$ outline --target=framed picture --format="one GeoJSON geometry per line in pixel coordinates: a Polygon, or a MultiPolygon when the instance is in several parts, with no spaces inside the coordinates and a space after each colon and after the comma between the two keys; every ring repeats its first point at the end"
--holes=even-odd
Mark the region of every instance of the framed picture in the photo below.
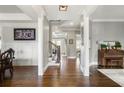
{"type": "Polygon", "coordinates": [[[14,28],[14,40],[35,40],[35,28],[14,28]]]}
{"type": "Polygon", "coordinates": [[[73,44],[73,39],[69,39],[69,44],[73,44]]]}

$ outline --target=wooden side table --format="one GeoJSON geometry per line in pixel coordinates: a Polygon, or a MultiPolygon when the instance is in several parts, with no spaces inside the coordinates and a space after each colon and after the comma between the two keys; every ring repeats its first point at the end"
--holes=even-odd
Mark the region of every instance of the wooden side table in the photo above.
{"type": "Polygon", "coordinates": [[[116,61],[117,66],[124,68],[123,67],[123,60],[111,60],[111,68],[114,62],[115,63],[116,61]]]}
{"type": "Polygon", "coordinates": [[[109,60],[111,68],[113,66],[113,62],[114,64],[116,61],[116,66],[119,66],[123,68],[124,58],[124,56],[120,55],[115,55],[117,56],[114,55],[110,55],[112,56],[105,56],[104,59],[104,66],[107,66],[107,60],[109,60]]]}
{"type": "Polygon", "coordinates": [[[0,82],[4,81],[3,80],[2,68],[1,61],[0,62],[0,82]]]}

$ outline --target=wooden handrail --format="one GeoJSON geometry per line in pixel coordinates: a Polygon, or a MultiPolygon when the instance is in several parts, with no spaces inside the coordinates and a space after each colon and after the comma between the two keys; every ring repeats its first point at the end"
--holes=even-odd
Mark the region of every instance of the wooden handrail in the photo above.
{"type": "Polygon", "coordinates": [[[60,63],[61,58],[60,51],[60,46],[58,46],[57,51],[57,61],[55,62],[60,63]]]}
{"type": "Polygon", "coordinates": [[[57,49],[58,47],[58,45],[57,45],[51,41],[49,41],[49,43],[56,47],[57,49]]]}
{"type": "Polygon", "coordinates": [[[60,46],[57,45],[50,41],[49,42],[49,43],[56,47],[57,53],[57,58],[56,62],[59,63],[60,63],[61,56],[60,55],[60,46]]]}

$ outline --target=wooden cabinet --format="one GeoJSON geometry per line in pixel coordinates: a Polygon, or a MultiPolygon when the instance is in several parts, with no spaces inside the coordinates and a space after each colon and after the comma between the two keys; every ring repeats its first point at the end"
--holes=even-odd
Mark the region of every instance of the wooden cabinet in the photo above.
{"type": "Polygon", "coordinates": [[[120,50],[119,48],[119,50],[115,49],[99,49],[98,52],[98,65],[101,66],[105,67],[108,66],[118,66],[123,67],[124,57],[124,50],[120,50]]]}

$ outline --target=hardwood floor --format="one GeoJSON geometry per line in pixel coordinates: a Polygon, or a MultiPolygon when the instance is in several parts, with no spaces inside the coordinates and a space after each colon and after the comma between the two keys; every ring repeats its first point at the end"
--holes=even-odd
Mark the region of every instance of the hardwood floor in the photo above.
{"type": "Polygon", "coordinates": [[[79,68],[79,62],[74,59],[71,59],[63,58],[60,68],[55,66],[49,67],[48,68],[44,74],[44,76],[42,77],[38,77],[37,74],[37,67],[15,67],[14,75],[13,79],[9,79],[3,80],[5,81],[0,84],[1,87],[43,87],[41,86],[46,87],[119,87],[119,85],[111,80],[107,77],[102,74],[96,70],[97,68],[96,66],[92,66],[90,69],[90,77],[84,77],[82,74],[82,73],[79,68]]]}

